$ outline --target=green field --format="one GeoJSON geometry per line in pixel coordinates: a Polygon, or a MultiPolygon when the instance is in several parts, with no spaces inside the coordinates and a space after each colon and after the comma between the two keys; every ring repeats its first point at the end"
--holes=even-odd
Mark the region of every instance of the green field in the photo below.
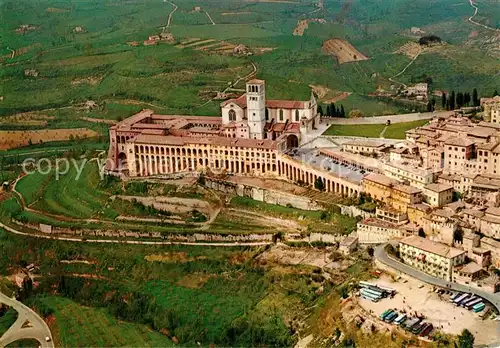
{"type": "Polygon", "coordinates": [[[18,315],[16,311],[13,309],[9,308],[1,317],[0,315],[0,337],[13,325],[16,320],[18,315]]]}
{"type": "MultiPolygon", "coordinates": [[[[340,136],[355,136],[364,137],[379,138],[382,132],[386,128],[386,124],[365,124],[361,125],[331,125],[323,135],[340,136]]],[[[405,134],[406,131],[424,125],[429,121],[423,120],[418,121],[398,123],[394,123],[388,126],[384,134],[384,138],[393,139],[405,139],[406,135],[405,134]]]]}
{"type": "MultiPolygon", "coordinates": [[[[430,3],[424,0],[418,0],[410,6],[403,0],[381,2],[366,0],[346,5],[339,1],[328,1],[323,9],[310,16],[325,19],[325,24],[311,23],[302,37],[291,35],[298,20],[306,18],[317,8],[312,0],[302,0],[292,3],[254,2],[243,3],[232,0],[209,1],[202,4],[188,0],[173,1],[180,7],[172,16],[169,30],[177,42],[148,46],[140,44],[150,35],[159,34],[173,8],[169,2],[146,0],[66,3],[54,0],[28,1],[7,1],[0,2],[0,10],[2,14],[0,56],[1,101],[0,115],[9,115],[23,111],[56,108],[45,112],[57,118],[48,122],[51,128],[86,126],[99,128],[80,117],[122,119],[142,108],[152,108],[159,112],[173,114],[219,115],[219,101],[210,100],[210,95],[222,90],[231,82],[251,71],[251,62],[257,65],[257,77],[266,79],[268,98],[308,99],[311,84],[325,86],[335,91],[352,92],[351,96],[343,102],[347,112],[357,108],[367,115],[414,111],[416,106],[378,100],[369,95],[379,87],[390,89],[388,78],[400,71],[409,61],[408,57],[392,53],[404,43],[415,39],[407,36],[405,31],[416,25],[427,32],[440,36],[449,43],[443,52],[423,54],[398,80],[418,82],[425,76],[432,78],[434,89],[470,90],[476,86],[481,96],[488,96],[499,84],[495,57],[489,56],[482,47],[492,34],[466,21],[473,11],[467,2],[456,4],[452,0],[430,3]],[[193,38],[248,45],[252,49],[268,48],[273,50],[247,57],[209,53],[192,48],[178,48],[176,43],[193,38]],[[346,39],[371,59],[365,61],[340,65],[320,49],[324,40],[337,37],[346,39]],[[80,105],[87,100],[97,101],[99,108],[83,112],[80,105]],[[25,76],[24,69],[36,69],[38,76],[25,76]],[[214,19],[216,26],[210,23],[205,11],[214,19]],[[132,41],[140,42],[138,47],[127,45],[132,41]],[[473,30],[478,32],[472,41],[469,36],[473,30]],[[74,32],[75,27],[82,27],[84,32],[74,32]],[[195,6],[201,6],[201,12],[193,12],[195,6]],[[13,59],[10,49],[18,51],[13,59]]],[[[499,22],[490,3],[481,0],[480,20],[499,22]]],[[[242,88],[243,81],[234,87],[242,88]]]]}
{"type": "Polygon", "coordinates": [[[84,346],[103,347],[121,347],[125,346],[140,347],[171,347],[175,344],[167,337],[158,332],[156,332],[144,325],[129,323],[118,320],[104,309],[86,307],[68,299],[56,296],[42,297],[38,301],[53,309],[55,320],[51,327],[56,335],[56,339],[57,346],[64,347],[80,347],[84,346]]]}

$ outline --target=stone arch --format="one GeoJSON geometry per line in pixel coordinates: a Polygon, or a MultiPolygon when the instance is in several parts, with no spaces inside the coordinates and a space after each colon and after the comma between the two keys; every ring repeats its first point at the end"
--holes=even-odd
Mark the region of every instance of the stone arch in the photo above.
{"type": "Polygon", "coordinates": [[[295,134],[292,134],[288,135],[286,140],[287,144],[287,149],[297,148],[299,144],[299,142],[298,138],[295,134]]]}
{"type": "Polygon", "coordinates": [[[118,156],[118,170],[120,171],[124,170],[128,168],[127,165],[127,157],[125,153],[124,152],[120,152],[118,156]]]}

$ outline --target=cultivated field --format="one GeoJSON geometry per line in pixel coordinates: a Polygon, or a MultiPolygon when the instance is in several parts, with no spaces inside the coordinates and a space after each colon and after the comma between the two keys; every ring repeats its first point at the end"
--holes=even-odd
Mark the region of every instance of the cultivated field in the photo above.
{"type": "Polygon", "coordinates": [[[325,41],[323,45],[323,49],[327,54],[334,55],[337,59],[340,65],[341,64],[356,61],[361,61],[369,59],[368,57],[364,55],[360,52],[351,44],[345,40],[336,38],[325,41]]]}
{"type": "MultiPolygon", "coordinates": [[[[257,66],[257,76],[266,80],[269,97],[279,99],[307,99],[310,94],[309,85],[321,86],[350,95],[346,100],[347,113],[352,109],[360,109],[366,116],[385,112],[412,112],[415,106],[399,105],[390,100],[377,100],[370,95],[380,88],[390,92],[390,77],[402,70],[409,62],[409,56],[391,54],[411,39],[405,36],[412,26],[419,26],[427,33],[439,35],[453,51],[446,55],[439,53],[422,56],[397,80],[406,83],[421,82],[424,75],[432,78],[435,89],[471,90],[476,86],[481,96],[488,96],[499,84],[496,61],[488,55],[497,49],[492,33],[467,21],[473,8],[467,3],[457,4],[450,0],[432,3],[422,0],[415,1],[410,10],[403,0],[387,3],[360,1],[344,7],[339,2],[328,2],[322,7],[310,0],[284,1],[255,1],[237,2],[225,0],[200,4],[189,1],[173,1],[178,10],[169,2],[149,0],[135,1],[79,2],[70,6],[54,0],[31,1],[23,0],[0,4],[5,19],[0,31],[5,44],[0,50],[0,76],[3,88],[0,92],[0,115],[11,115],[27,111],[74,106],[93,100],[102,106],[104,102],[125,107],[122,113],[109,113],[106,106],[89,111],[93,118],[123,118],[130,114],[126,108],[132,105],[153,108],[159,112],[175,114],[219,115],[219,101],[212,97],[252,70],[251,62],[257,66]],[[142,41],[165,31],[171,33],[176,41],[163,40],[156,45],[144,46],[142,41]],[[309,24],[302,36],[292,34],[299,21],[309,24]],[[242,44],[255,55],[233,54],[233,49],[242,44]],[[338,65],[325,58],[325,54],[337,54],[340,62],[352,62],[338,65]],[[171,12],[171,20],[167,29],[163,29],[171,12]],[[137,47],[126,44],[134,41],[140,43],[137,47]],[[331,53],[323,52],[324,42],[331,53]]],[[[487,16],[492,4],[480,0],[480,15],[487,16]]],[[[78,111],[67,108],[67,116],[78,111]]],[[[242,89],[244,80],[235,87],[242,89]]],[[[54,122],[49,122],[48,127],[55,128],[54,122]]]]}
{"type": "Polygon", "coordinates": [[[79,138],[86,138],[98,136],[99,135],[95,131],[83,128],[76,128],[74,129],[50,129],[30,131],[0,131],[0,150],[4,150],[22,146],[41,143],[74,139],[79,138]]]}

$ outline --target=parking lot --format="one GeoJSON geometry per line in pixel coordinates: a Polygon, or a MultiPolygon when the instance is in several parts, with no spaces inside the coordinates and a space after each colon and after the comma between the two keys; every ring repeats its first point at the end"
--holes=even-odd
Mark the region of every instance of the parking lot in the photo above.
{"type": "Polygon", "coordinates": [[[473,333],[476,339],[475,344],[486,344],[500,341],[500,322],[489,319],[481,320],[478,315],[464,308],[456,306],[450,303],[447,295],[442,296],[432,291],[432,287],[424,284],[417,280],[411,278],[406,280],[403,278],[394,283],[389,277],[383,277],[369,282],[383,286],[387,286],[396,289],[397,293],[393,298],[387,298],[377,302],[373,302],[360,298],[360,304],[365,310],[372,311],[374,315],[378,317],[381,313],[390,308],[400,311],[405,311],[413,316],[416,312],[425,316],[425,321],[433,324],[438,329],[446,333],[455,334],[460,334],[462,330],[466,328],[473,333]]]}
{"type": "Polygon", "coordinates": [[[336,162],[332,159],[326,156],[320,154],[318,150],[304,149],[295,149],[293,153],[289,153],[289,155],[323,171],[332,173],[337,176],[342,178],[346,178],[353,182],[361,183],[364,176],[368,173],[363,170],[356,168],[352,166],[347,166],[336,162]]]}

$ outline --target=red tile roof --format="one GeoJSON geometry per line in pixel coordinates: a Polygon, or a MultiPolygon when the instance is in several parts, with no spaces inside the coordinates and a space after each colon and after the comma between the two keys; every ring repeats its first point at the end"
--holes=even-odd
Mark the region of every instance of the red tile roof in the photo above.
{"type": "Polygon", "coordinates": [[[305,103],[301,101],[283,100],[267,100],[266,103],[266,107],[271,108],[292,109],[301,109],[305,108],[305,103]]]}

